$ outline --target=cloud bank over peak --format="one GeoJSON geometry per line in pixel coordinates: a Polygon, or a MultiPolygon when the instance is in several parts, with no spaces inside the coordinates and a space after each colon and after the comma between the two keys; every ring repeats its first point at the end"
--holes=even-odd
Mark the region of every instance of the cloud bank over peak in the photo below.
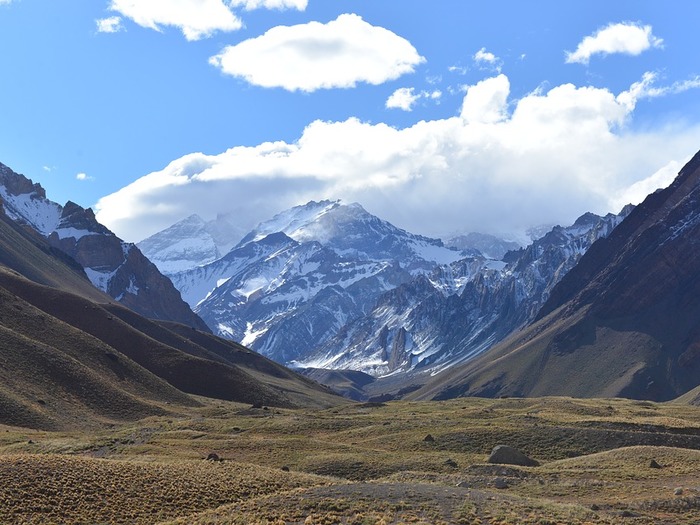
{"type": "Polygon", "coordinates": [[[579,43],[575,52],[566,52],[566,63],[575,63],[588,64],[592,56],[598,54],[603,56],[618,53],[636,56],[651,48],[659,48],[663,46],[663,40],[653,35],[651,26],[630,22],[623,22],[609,25],[586,37],[579,43]]]}
{"type": "Polygon", "coordinates": [[[354,87],[359,82],[377,85],[414,71],[415,67],[425,61],[409,41],[384,28],[371,25],[355,14],[343,14],[325,24],[315,21],[298,25],[273,27],[262,35],[225,48],[218,54],[210,58],[210,63],[226,74],[243,79],[251,84],[268,88],[280,87],[289,91],[312,92],[321,89],[354,87]]]}
{"type": "Polygon", "coordinates": [[[405,229],[432,236],[460,230],[517,235],[534,224],[570,223],[587,210],[599,213],[618,211],[623,198],[638,197],[657,182],[669,180],[669,159],[681,161],[698,148],[700,127],[668,127],[657,132],[631,133],[625,128],[639,100],[651,90],[648,80],[642,90],[636,82],[630,89],[616,94],[605,88],[561,84],[545,92],[535,91],[517,100],[510,99],[510,80],[502,74],[468,87],[457,117],[420,122],[403,129],[351,119],[340,122],[314,121],[307,126],[297,141],[264,143],[253,147],[234,147],[218,155],[190,154],[102,199],[96,204],[98,219],[126,239],[137,241],[193,213],[209,218],[220,212],[236,214],[244,230],[284,209],[313,199],[334,198],[360,202],[365,208],[405,229]]]}

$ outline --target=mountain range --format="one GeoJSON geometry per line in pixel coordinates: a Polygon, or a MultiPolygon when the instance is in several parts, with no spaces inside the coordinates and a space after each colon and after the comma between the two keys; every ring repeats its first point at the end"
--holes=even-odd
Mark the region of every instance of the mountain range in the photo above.
{"type": "Polygon", "coordinates": [[[443,399],[461,396],[534,396],[541,395],[618,396],[655,400],[698,399],[700,286],[696,249],[700,225],[700,153],[685,166],[672,185],[651,195],[641,204],[603,217],[588,212],[568,227],[556,226],[524,248],[493,237],[471,234],[443,241],[409,233],[367,212],[362,206],[334,201],[311,202],[280,213],[241,237],[223,216],[209,222],[192,216],[135,246],[122,241],[97,221],[91,211],[70,202],[63,207],[47,199],[43,188],[1,164],[0,293],[4,294],[0,320],[7,346],[3,373],[8,385],[0,391],[0,403],[16,420],[47,427],[60,425],[61,415],[95,411],[101,418],[123,417],[94,396],[69,391],[46,393],[49,384],[86,381],[95,388],[114,389],[109,373],[130,378],[113,392],[131,415],[163,410],[163,402],[195,403],[186,393],[286,406],[333,403],[330,390],[283,367],[290,366],[356,399],[443,399]],[[36,358],[41,372],[34,377],[21,365],[28,354],[36,358]],[[57,398],[68,400],[51,413],[44,397],[57,398]],[[128,367],[120,372],[94,356],[128,367]],[[57,340],[81,341],[67,351],[57,340]]]}
{"type": "MultiPolygon", "coordinates": [[[[326,200],[292,208],[257,226],[221,259],[168,275],[185,299],[218,335],[234,339],[285,365],[308,370],[312,377],[347,377],[318,375],[314,370],[360,371],[372,377],[361,386],[394,396],[423,382],[423,378],[475,357],[534,319],[554,287],[597,239],[606,237],[626,216],[633,207],[602,217],[587,212],[569,227],[556,227],[527,247],[508,250],[518,245],[486,235],[465,235],[445,246],[442,241],[410,234],[370,214],[359,205],[326,200]],[[481,250],[500,256],[500,260],[485,255],[481,250]]],[[[182,237],[183,233],[199,234],[188,225],[205,222],[189,218],[138,244],[167,271],[170,253],[179,265],[183,257],[171,246],[194,246],[197,238],[182,237]]]]}

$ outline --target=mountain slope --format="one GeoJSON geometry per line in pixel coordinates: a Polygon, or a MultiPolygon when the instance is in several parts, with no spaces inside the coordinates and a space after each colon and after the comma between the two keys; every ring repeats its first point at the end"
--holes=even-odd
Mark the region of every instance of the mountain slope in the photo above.
{"type": "Polygon", "coordinates": [[[0,163],[0,198],[4,215],[16,223],[29,227],[45,238],[51,246],[63,252],[79,263],[94,286],[105,292],[113,298],[147,317],[177,321],[196,327],[201,330],[208,330],[206,324],[192,312],[168,279],[132,244],[123,242],[110,231],[96,221],[92,210],[83,208],[69,201],[64,207],[48,200],[42,187],[0,163]]]}
{"type": "Polygon", "coordinates": [[[552,292],[534,324],[474,362],[450,371],[416,393],[415,397],[452,397],[456,395],[540,395],[617,396],[657,400],[672,399],[696,387],[700,381],[700,331],[696,323],[700,315],[700,275],[698,239],[700,235],[700,152],[682,170],[670,186],[651,195],[631,213],[608,238],[595,243],[552,292]]]}

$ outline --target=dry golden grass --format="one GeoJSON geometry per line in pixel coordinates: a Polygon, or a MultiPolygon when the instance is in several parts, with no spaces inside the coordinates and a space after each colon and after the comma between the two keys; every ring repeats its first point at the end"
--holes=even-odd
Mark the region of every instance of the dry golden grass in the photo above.
{"type": "Polygon", "coordinates": [[[60,455],[10,455],[0,457],[0,523],[102,523],[147,524],[264,494],[284,492],[297,487],[314,485],[326,482],[312,476],[295,473],[278,473],[260,467],[229,462],[193,461],[180,461],[176,463],[161,461],[108,460],[60,455]]]}
{"type": "Polygon", "coordinates": [[[495,525],[700,523],[700,408],[611,399],[591,400],[548,398],[543,399],[465,399],[436,403],[352,404],[324,410],[253,409],[248,405],[201,400],[205,406],[175,415],[159,416],[94,432],[42,432],[0,427],[0,523],[138,523],[223,524],[488,524],[495,525]],[[499,443],[514,445],[542,463],[540,467],[506,467],[484,463],[492,447],[499,443]],[[224,462],[203,461],[211,451],[219,455],[224,462]],[[499,478],[507,484],[506,489],[495,488],[499,478]],[[649,467],[652,458],[662,466],[658,469],[649,467]]]}

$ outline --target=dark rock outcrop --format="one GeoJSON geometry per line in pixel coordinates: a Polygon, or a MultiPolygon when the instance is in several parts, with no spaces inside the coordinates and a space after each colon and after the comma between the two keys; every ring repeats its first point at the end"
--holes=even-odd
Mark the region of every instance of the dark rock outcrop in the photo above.
{"type": "Polygon", "coordinates": [[[487,461],[488,463],[527,466],[539,466],[539,462],[530,458],[520,451],[512,447],[505,445],[496,445],[493,449],[487,461]]]}

